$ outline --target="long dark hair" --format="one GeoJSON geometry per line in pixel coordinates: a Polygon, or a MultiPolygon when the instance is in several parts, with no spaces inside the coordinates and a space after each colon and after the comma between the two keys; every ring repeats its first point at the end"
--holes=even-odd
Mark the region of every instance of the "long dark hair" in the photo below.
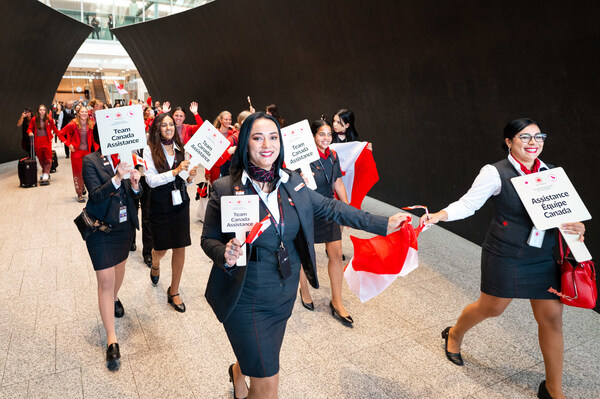
{"type": "MultiPolygon", "coordinates": [[[[529,118],[519,118],[510,122],[504,127],[503,134],[505,139],[512,140],[513,137],[528,126],[533,125],[540,126],[537,122],[529,118]]],[[[503,140],[502,144],[502,148],[506,151],[508,151],[508,147],[504,139],[503,140]]]]}
{"type": "MultiPolygon", "coordinates": [[[[346,109],[339,109],[333,116],[337,115],[342,122],[349,125],[346,129],[345,134],[347,142],[355,141],[359,141],[359,136],[356,130],[355,125],[355,117],[353,111],[346,109]]],[[[333,134],[333,142],[340,142],[337,134],[334,129],[333,134]]]]}
{"type": "Polygon", "coordinates": [[[47,107],[45,105],[41,104],[39,104],[36,110],[35,117],[36,122],[35,123],[37,129],[41,129],[41,124],[39,111],[41,107],[44,107],[46,110],[46,112],[43,119],[45,124],[47,124],[49,120],[49,111],[47,107]]]}
{"type": "MultiPolygon", "coordinates": [[[[174,124],[173,117],[168,113],[161,113],[153,121],[149,129],[148,144],[151,150],[152,158],[158,172],[169,170],[168,169],[167,161],[161,143],[161,138],[160,125],[167,116],[172,119],[174,124]]],[[[173,141],[177,145],[184,156],[185,156],[183,145],[176,131],[174,131],[173,141]]]]}
{"type": "Polygon", "coordinates": [[[234,181],[240,179],[244,170],[248,171],[250,162],[248,152],[248,147],[250,132],[255,121],[259,119],[267,119],[275,123],[279,135],[280,147],[279,155],[275,161],[274,179],[273,183],[275,184],[279,178],[279,172],[282,167],[284,159],[284,151],[280,126],[276,118],[263,112],[256,112],[247,117],[244,121],[240,129],[239,136],[239,141],[236,149],[232,157],[230,168],[230,173],[234,181]]]}
{"type": "Polygon", "coordinates": [[[275,104],[271,104],[266,107],[266,112],[267,112],[277,120],[281,128],[284,124],[284,119],[281,117],[275,104]]]}

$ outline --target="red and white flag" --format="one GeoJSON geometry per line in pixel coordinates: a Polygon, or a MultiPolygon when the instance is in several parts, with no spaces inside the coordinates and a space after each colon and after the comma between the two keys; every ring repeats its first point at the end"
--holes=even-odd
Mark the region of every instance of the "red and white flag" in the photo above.
{"type": "Polygon", "coordinates": [[[146,171],[147,169],[147,164],[145,160],[141,157],[134,153],[133,155],[132,153],[134,163],[134,167],[138,165],[142,165],[146,171]]]}
{"type": "Polygon", "coordinates": [[[341,143],[331,144],[330,148],[336,152],[340,162],[340,166],[343,174],[342,179],[345,186],[350,204],[356,208],[360,209],[364,198],[379,178],[375,162],[371,151],[367,149],[367,142],[351,142],[349,143],[341,143]]]}
{"type": "Polygon", "coordinates": [[[359,298],[361,302],[365,302],[381,293],[399,276],[405,276],[418,267],[418,246],[417,237],[423,228],[413,229],[410,216],[402,225],[399,230],[386,236],[376,236],[370,239],[361,239],[354,236],[350,237],[354,246],[354,256],[345,268],[344,277],[349,287],[359,298]]]}
{"type": "Polygon", "coordinates": [[[251,244],[271,225],[271,221],[268,215],[264,219],[254,225],[248,235],[245,241],[245,243],[251,244]]]}
{"type": "Polygon", "coordinates": [[[114,82],[114,83],[116,87],[119,94],[121,95],[128,94],[128,91],[125,90],[123,86],[124,85],[119,84],[115,79],[114,82]]]}

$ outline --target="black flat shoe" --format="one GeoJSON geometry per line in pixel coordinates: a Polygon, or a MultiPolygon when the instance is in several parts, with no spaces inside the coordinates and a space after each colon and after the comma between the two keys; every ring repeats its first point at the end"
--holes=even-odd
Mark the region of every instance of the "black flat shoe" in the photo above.
{"type": "Polygon", "coordinates": [[[333,305],[331,301],[330,302],[330,307],[332,314],[335,317],[337,315],[342,323],[349,326],[354,322],[351,316],[350,315],[346,316],[342,316],[333,305]]]}
{"type": "Polygon", "coordinates": [[[553,399],[547,390],[545,383],[545,380],[541,382],[539,386],[537,397],[541,399],[553,399]]]}
{"type": "Polygon", "coordinates": [[[173,297],[179,296],[179,293],[172,295],[170,293],[170,286],[167,291],[168,301],[168,303],[172,305],[173,308],[177,311],[182,313],[186,311],[186,308],[184,303],[183,302],[180,304],[175,304],[173,300],[173,297]]]}
{"type": "Polygon", "coordinates": [[[144,258],[144,262],[148,267],[152,267],[152,256],[150,255],[145,255],[144,258]]]}
{"type": "Polygon", "coordinates": [[[120,364],[119,360],[121,356],[120,357],[119,343],[111,343],[107,348],[106,354],[107,368],[111,371],[116,371],[120,368],[120,364]]]}
{"type": "Polygon", "coordinates": [[[117,301],[114,302],[115,311],[114,316],[118,318],[122,318],[124,315],[124,308],[120,300],[117,297],[117,301]]]}
{"type": "MultiPolygon", "coordinates": [[[[241,398],[237,398],[235,392],[235,384],[233,376],[233,368],[234,364],[231,364],[228,371],[229,372],[230,382],[232,383],[233,387],[233,395],[234,399],[247,399],[247,397],[241,398]]],[[[246,385],[247,387],[247,384],[246,385]]]]}
{"type": "Polygon", "coordinates": [[[463,366],[464,363],[462,357],[460,353],[452,353],[447,350],[448,344],[449,330],[450,332],[451,327],[447,327],[446,329],[442,331],[441,335],[442,337],[445,341],[445,353],[447,358],[453,363],[459,366],[463,366]]]}
{"type": "Polygon", "coordinates": [[[152,266],[151,265],[150,278],[153,285],[157,285],[159,280],[160,274],[160,273],[156,276],[152,275],[152,270],[160,270],[160,268],[155,268],[152,266]]]}
{"type": "Polygon", "coordinates": [[[303,301],[302,295],[300,290],[299,292],[299,296],[301,300],[302,306],[307,309],[311,311],[314,311],[314,303],[312,302],[308,303],[303,301]]]}

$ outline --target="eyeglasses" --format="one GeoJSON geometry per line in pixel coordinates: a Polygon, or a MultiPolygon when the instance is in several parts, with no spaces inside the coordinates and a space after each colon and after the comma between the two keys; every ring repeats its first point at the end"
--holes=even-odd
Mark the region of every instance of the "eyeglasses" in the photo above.
{"type": "Polygon", "coordinates": [[[531,141],[532,137],[534,138],[536,142],[540,143],[544,142],[547,136],[547,134],[543,133],[537,133],[533,135],[528,133],[523,133],[518,135],[518,136],[523,143],[528,143],[531,141]]]}

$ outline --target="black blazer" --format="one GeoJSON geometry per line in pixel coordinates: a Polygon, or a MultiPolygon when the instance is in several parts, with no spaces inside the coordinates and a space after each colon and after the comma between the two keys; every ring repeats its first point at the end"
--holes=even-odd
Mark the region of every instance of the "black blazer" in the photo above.
{"type": "Polygon", "coordinates": [[[127,215],[137,230],[139,226],[137,210],[135,206],[134,200],[142,196],[142,185],[139,186],[140,190],[137,194],[132,191],[130,179],[122,179],[120,188],[116,189],[111,180],[115,174],[107,158],[101,155],[99,151],[84,156],[82,171],[83,179],[89,193],[89,197],[86,207],[88,214],[111,225],[116,226],[119,224],[119,211],[121,202],[127,206],[127,215]]]}
{"type": "MultiPolygon", "coordinates": [[[[388,218],[367,213],[334,199],[327,198],[306,187],[301,176],[295,172],[285,170],[290,176],[288,182],[280,185],[281,196],[290,198],[295,205],[300,222],[300,231],[294,242],[307,278],[313,287],[319,288],[316,272],[316,260],[314,246],[314,218],[333,220],[340,224],[382,235],[387,233],[388,218]]],[[[237,267],[226,271],[224,255],[226,243],[234,237],[234,233],[221,233],[220,196],[234,195],[238,191],[242,191],[246,194],[254,194],[250,180],[243,186],[240,180],[233,181],[231,176],[226,176],[214,182],[211,195],[206,211],[201,242],[203,250],[214,262],[207,285],[205,295],[219,321],[225,322],[236,305],[243,289],[246,267],[237,267]]],[[[246,253],[251,253],[251,244],[246,253]]]]}

